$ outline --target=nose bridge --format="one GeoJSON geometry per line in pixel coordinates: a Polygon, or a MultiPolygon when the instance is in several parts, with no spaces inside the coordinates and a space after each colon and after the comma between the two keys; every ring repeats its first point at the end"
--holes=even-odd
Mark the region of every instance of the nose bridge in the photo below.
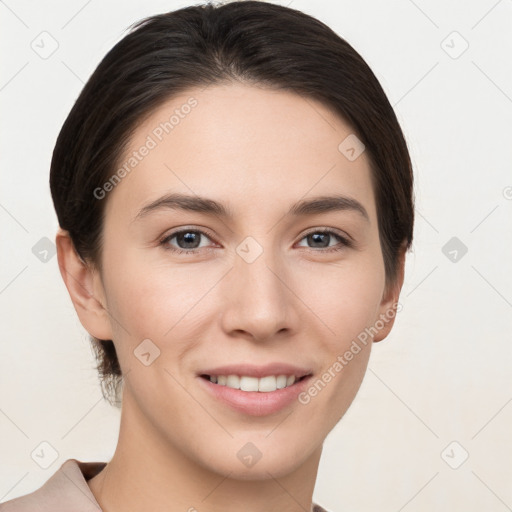
{"type": "Polygon", "coordinates": [[[259,339],[264,339],[272,336],[284,328],[293,329],[293,323],[296,316],[293,310],[296,306],[293,302],[293,296],[284,283],[286,279],[286,272],[282,272],[284,267],[278,255],[269,249],[265,248],[253,238],[247,237],[236,249],[233,269],[230,273],[229,296],[224,313],[224,326],[228,331],[237,330],[242,330],[259,339]]]}

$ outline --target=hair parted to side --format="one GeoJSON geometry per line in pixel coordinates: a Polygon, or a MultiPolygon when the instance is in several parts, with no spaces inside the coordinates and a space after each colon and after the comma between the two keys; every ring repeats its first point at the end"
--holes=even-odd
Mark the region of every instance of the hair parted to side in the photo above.
{"type": "MultiPolygon", "coordinates": [[[[348,43],[320,21],[298,10],[262,1],[245,0],[216,5],[208,4],[192,6],[143,19],[131,25],[129,33],[107,53],[87,82],[64,123],[56,142],[51,163],[50,188],[60,227],[68,231],[78,255],[95,269],[102,271],[101,259],[103,216],[107,198],[99,201],[94,194],[115,172],[131,136],[139,124],[165,102],[192,87],[237,82],[290,91],[321,102],[350,125],[356,135],[365,145],[370,164],[377,209],[380,241],[385,265],[387,286],[397,279],[399,249],[404,246],[407,251],[412,245],[414,217],[413,170],[405,139],[393,109],[376,77],[364,60],[348,43]]],[[[122,373],[112,340],[99,340],[91,336],[103,395],[113,405],[119,406],[122,373]]]]}

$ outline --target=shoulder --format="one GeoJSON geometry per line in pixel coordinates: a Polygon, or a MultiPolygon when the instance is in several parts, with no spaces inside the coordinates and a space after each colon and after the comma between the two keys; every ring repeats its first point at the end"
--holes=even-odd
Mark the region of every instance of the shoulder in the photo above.
{"type": "Polygon", "coordinates": [[[100,462],[82,462],[75,459],[67,459],[42,487],[30,493],[0,504],[0,512],[67,512],[71,509],[75,512],[102,512],[88,485],[86,479],[90,478],[104,467],[106,463],[100,462]]]}
{"type": "Polygon", "coordinates": [[[320,506],[320,505],[313,503],[313,505],[312,512],[329,512],[329,511],[320,506]]]}

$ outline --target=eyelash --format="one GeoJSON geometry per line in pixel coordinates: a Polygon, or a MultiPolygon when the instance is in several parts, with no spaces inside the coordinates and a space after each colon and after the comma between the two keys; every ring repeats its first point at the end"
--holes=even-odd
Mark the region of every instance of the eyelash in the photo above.
{"type": "MultiPolygon", "coordinates": [[[[311,250],[317,252],[329,253],[342,251],[346,248],[354,248],[355,244],[346,237],[339,234],[333,230],[320,228],[308,232],[298,241],[301,241],[308,236],[312,234],[319,234],[317,233],[334,235],[341,243],[335,246],[327,248],[308,248],[311,250]]],[[[199,233],[210,239],[214,239],[211,235],[200,229],[194,228],[196,229],[183,229],[167,235],[159,241],[159,245],[163,246],[164,249],[178,254],[188,253],[186,254],[196,254],[199,250],[198,248],[192,249],[181,249],[170,246],[168,242],[177,235],[190,232],[199,233]]],[[[211,251],[212,247],[205,250],[211,251]]]]}

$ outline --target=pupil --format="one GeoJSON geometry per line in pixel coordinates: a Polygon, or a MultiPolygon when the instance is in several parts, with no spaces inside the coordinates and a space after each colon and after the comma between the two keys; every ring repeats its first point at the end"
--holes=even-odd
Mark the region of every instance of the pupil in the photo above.
{"type": "Polygon", "coordinates": [[[317,233],[309,235],[310,239],[310,241],[312,241],[315,243],[323,240],[324,243],[321,244],[320,247],[327,247],[328,245],[328,240],[327,240],[329,235],[325,233],[317,233]]]}
{"type": "Polygon", "coordinates": [[[199,238],[197,233],[191,232],[185,232],[178,236],[178,240],[183,239],[186,245],[187,246],[183,248],[196,248],[197,244],[196,245],[192,247],[187,244],[192,244],[193,246],[195,241],[197,243],[197,242],[199,238]],[[196,240],[193,239],[196,238],[196,240]]]}

